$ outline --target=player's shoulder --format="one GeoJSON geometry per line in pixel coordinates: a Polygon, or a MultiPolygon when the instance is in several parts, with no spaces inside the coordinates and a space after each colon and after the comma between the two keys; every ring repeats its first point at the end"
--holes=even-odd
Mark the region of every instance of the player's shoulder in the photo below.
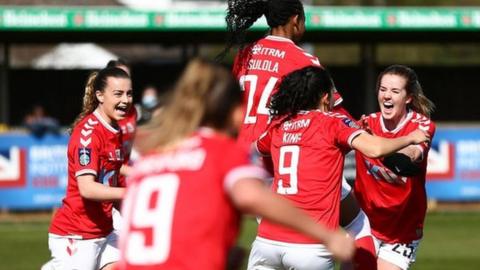
{"type": "Polygon", "coordinates": [[[286,38],[274,36],[268,36],[258,41],[257,46],[261,46],[274,47],[280,50],[279,54],[283,54],[285,59],[288,59],[291,64],[301,66],[311,66],[309,65],[317,66],[321,66],[319,59],[315,56],[309,53],[302,48],[298,46],[291,40],[286,38]]]}
{"type": "Polygon", "coordinates": [[[211,153],[213,155],[227,155],[233,152],[238,151],[243,148],[237,143],[235,139],[230,136],[223,134],[217,132],[212,129],[208,128],[201,128],[192,138],[192,140],[196,141],[201,147],[205,148],[207,152],[211,153]]]}
{"type": "Polygon", "coordinates": [[[410,119],[409,124],[425,131],[429,131],[433,133],[435,132],[436,128],[436,124],[429,117],[417,112],[413,111],[411,111],[412,115],[410,119]]]}
{"type": "Polygon", "coordinates": [[[360,129],[361,128],[356,121],[353,120],[348,116],[344,114],[337,112],[322,112],[318,111],[319,118],[323,119],[323,123],[321,124],[322,126],[333,125],[338,125],[347,127],[352,128],[360,129]]]}
{"type": "Polygon", "coordinates": [[[321,67],[321,64],[319,59],[315,56],[306,51],[302,48],[294,44],[293,44],[289,46],[289,52],[294,55],[292,57],[298,66],[314,66],[321,67]]]}
{"type": "Polygon", "coordinates": [[[413,111],[411,111],[412,116],[411,117],[410,122],[414,123],[423,124],[434,124],[434,122],[430,119],[431,118],[420,113],[413,111]]]}
{"type": "Polygon", "coordinates": [[[93,113],[86,116],[80,121],[77,123],[73,129],[72,136],[74,135],[79,136],[83,136],[85,137],[93,135],[98,134],[101,132],[101,124],[98,118],[97,118],[93,113]]]}
{"type": "Polygon", "coordinates": [[[339,112],[333,112],[331,111],[327,112],[323,112],[319,110],[315,110],[317,111],[313,111],[317,116],[318,117],[324,118],[326,119],[335,121],[339,119],[344,119],[349,117],[339,112]]]}
{"type": "Polygon", "coordinates": [[[379,122],[381,119],[381,112],[373,112],[375,113],[371,113],[364,116],[365,121],[369,121],[367,122],[372,123],[379,122]]]}

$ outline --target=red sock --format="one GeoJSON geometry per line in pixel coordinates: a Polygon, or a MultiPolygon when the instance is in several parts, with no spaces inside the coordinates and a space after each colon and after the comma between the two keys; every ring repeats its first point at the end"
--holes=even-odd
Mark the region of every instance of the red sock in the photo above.
{"type": "Polygon", "coordinates": [[[375,247],[371,236],[366,236],[354,241],[357,248],[355,253],[354,260],[354,270],[377,270],[377,260],[376,256],[375,247]]]}

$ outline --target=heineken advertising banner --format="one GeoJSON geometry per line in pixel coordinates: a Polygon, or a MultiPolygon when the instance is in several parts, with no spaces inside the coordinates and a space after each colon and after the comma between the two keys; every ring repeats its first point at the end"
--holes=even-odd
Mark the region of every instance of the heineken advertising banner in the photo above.
{"type": "MultiPolygon", "coordinates": [[[[161,31],[186,30],[194,30],[225,31],[225,7],[207,8],[195,6],[190,9],[171,9],[163,11],[139,11],[118,7],[87,7],[83,8],[73,7],[0,7],[0,31],[26,30],[81,31],[112,30],[161,31]]],[[[412,30],[435,30],[472,31],[480,29],[480,8],[388,8],[366,7],[306,7],[306,25],[309,30],[318,30],[349,31],[353,29],[379,31],[412,30]]],[[[263,17],[252,28],[261,30],[266,29],[267,25],[263,17]]]]}

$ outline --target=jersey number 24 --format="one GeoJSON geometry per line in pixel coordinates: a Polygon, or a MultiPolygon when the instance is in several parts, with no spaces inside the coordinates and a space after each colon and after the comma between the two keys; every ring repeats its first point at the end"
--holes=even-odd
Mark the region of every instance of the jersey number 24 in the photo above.
{"type": "Polygon", "coordinates": [[[267,83],[263,89],[261,89],[261,97],[257,105],[255,99],[255,94],[258,89],[258,75],[244,75],[240,77],[239,82],[242,90],[246,91],[246,84],[248,81],[248,92],[247,109],[245,115],[244,124],[252,124],[256,123],[257,115],[270,115],[267,107],[267,103],[274,88],[278,79],[274,77],[270,77],[267,83]]]}

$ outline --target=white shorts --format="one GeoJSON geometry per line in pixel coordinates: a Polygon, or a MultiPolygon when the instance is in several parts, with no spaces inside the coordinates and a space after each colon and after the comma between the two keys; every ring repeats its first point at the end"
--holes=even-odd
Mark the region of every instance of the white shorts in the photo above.
{"type": "Polygon", "coordinates": [[[122,217],[120,212],[115,208],[113,206],[112,211],[112,216],[113,226],[114,230],[119,231],[121,230],[122,221],[122,217]]]}
{"type": "Polygon", "coordinates": [[[342,174],[342,185],[341,196],[341,200],[345,199],[351,191],[352,188],[351,187],[348,183],[345,177],[342,174]]]}
{"type": "Polygon", "coordinates": [[[49,262],[51,269],[60,270],[74,269],[89,270],[100,269],[109,264],[119,260],[119,252],[117,245],[118,235],[112,231],[107,237],[83,240],[78,238],[49,234],[49,238],[48,243],[52,258],[50,262],[49,262]]]}
{"type": "Polygon", "coordinates": [[[351,223],[344,227],[345,230],[356,240],[367,236],[371,236],[371,229],[369,221],[365,213],[360,209],[359,213],[357,215],[351,223]]]}
{"type": "Polygon", "coordinates": [[[395,265],[399,267],[403,270],[407,270],[415,261],[416,257],[416,253],[421,240],[415,240],[409,243],[386,243],[376,238],[372,235],[377,253],[378,258],[382,258],[382,259],[395,265]]]}
{"type": "Polygon", "coordinates": [[[334,261],[331,254],[324,245],[318,244],[294,244],[270,240],[259,237],[258,236],[253,243],[248,262],[248,270],[290,269],[319,270],[334,270],[334,261]]]}

